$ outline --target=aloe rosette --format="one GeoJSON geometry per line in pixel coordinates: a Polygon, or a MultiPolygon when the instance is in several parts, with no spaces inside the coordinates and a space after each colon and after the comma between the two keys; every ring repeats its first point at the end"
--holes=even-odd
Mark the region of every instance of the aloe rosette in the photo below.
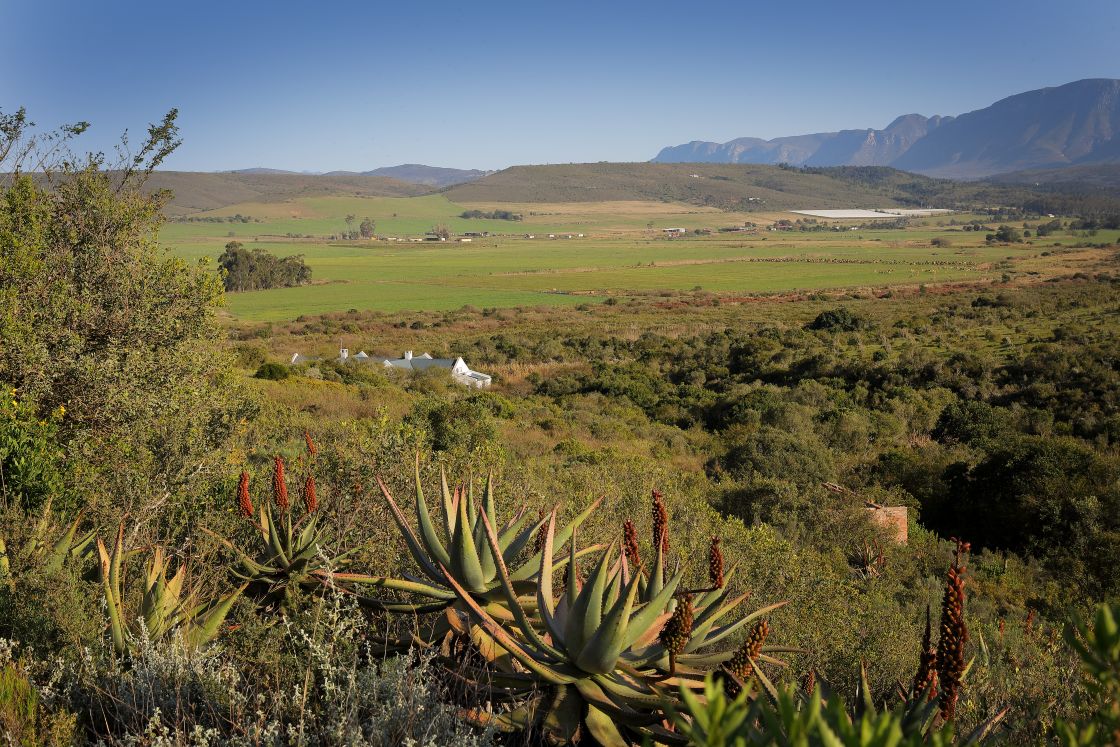
{"type": "MultiPolygon", "coordinates": [[[[493,476],[488,477],[480,502],[475,497],[472,485],[450,489],[445,473],[441,472],[441,498],[437,522],[433,521],[423,488],[418,463],[415,472],[415,507],[417,530],[413,528],[388,488],[379,477],[378,484],[409,551],[421,574],[398,578],[351,573],[334,573],[333,581],[351,588],[358,586],[395,592],[392,598],[359,595],[359,599],[368,606],[393,612],[423,613],[440,611],[456,605],[458,586],[500,619],[512,620],[505,606],[505,592],[499,578],[499,568],[514,568],[507,574],[516,594],[531,596],[535,591],[543,560],[543,552],[529,552],[544,523],[544,518],[535,519],[523,506],[495,532],[495,543],[488,542],[486,526],[499,527],[493,476]]],[[[600,501],[595,501],[557,533],[555,543],[561,546],[572,538],[578,526],[588,518],[600,501]]],[[[596,546],[576,552],[577,557],[596,551],[596,546]]]]}
{"type": "MultiPolygon", "coordinates": [[[[475,719],[510,730],[541,729],[562,742],[570,739],[583,726],[603,745],[629,745],[650,737],[660,741],[680,742],[660,725],[665,719],[664,699],[673,697],[668,685],[703,690],[704,675],[698,665],[723,661],[732,654],[681,656],[676,673],[668,672],[669,653],[660,633],[677,608],[683,575],[680,570],[660,575],[657,560],[649,575],[630,569],[624,552],[614,543],[600,554],[585,583],[576,570],[576,543],[570,544],[565,591],[554,593],[555,510],[546,525],[542,562],[533,610],[525,607],[504,564],[498,563],[497,574],[513,624],[496,619],[464,588],[450,579],[460,601],[467,607],[484,635],[517,664],[513,675],[479,671],[477,677],[493,683],[491,698],[506,698],[516,705],[498,714],[471,713],[475,719]]],[[[727,599],[724,590],[711,590],[715,596],[701,601],[701,617],[681,633],[692,651],[721,640],[781,605],[774,605],[756,611],[733,623],[716,625],[746,598],[727,599]]],[[[499,538],[486,517],[482,517],[488,544],[495,547],[499,538]]],[[[659,542],[655,553],[664,565],[664,544],[659,542]]]]}
{"type": "Polygon", "coordinates": [[[221,631],[221,627],[236,600],[245,591],[245,585],[218,599],[200,601],[195,591],[185,590],[187,578],[187,565],[180,563],[175,573],[168,577],[171,562],[161,547],[152,548],[144,580],[144,588],[139,610],[130,610],[125,601],[126,556],[130,554],[123,549],[124,524],[118,527],[111,553],[99,537],[97,541],[102,587],[107,606],[110,630],[114,648],[119,655],[130,650],[134,636],[145,634],[152,641],[176,640],[189,649],[202,647],[216,639],[221,631]]]}

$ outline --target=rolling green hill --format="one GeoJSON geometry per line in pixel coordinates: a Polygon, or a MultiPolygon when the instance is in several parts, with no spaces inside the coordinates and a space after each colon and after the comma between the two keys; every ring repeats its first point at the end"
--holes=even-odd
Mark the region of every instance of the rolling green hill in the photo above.
{"type": "MultiPolygon", "coordinates": [[[[672,163],[599,163],[512,167],[471,183],[454,186],[445,191],[448,197],[458,203],[553,203],[633,200],[675,202],[713,207],[726,210],[767,212],[819,208],[932,207],[968,210],[996,206],[1021,205],[1041,197],[1057,201],[1054,191],[1023,184],[998,184],[990,181],[964,182],[933,178],[885,167],[798,167],[749,164],[672,163]]],[[[1079,207],[1063,199],[1049,212],[1076,211],[1079,207]]],[[[1094,211],[1108,207],[1095,204],[1094,211]]]]}
{"type": "Polygon", "coordinates": [[[729,209],[782,210],[805,208],[836,208],[860,206],[885,206],[900,204],[878,189],[854,185],[825,174],[806,174],[798,171],[763,165],[713,164],[597,163],[585,164],[533,166],[515,166],[473,182],[452,187],[446,193],[455,202],[542,202],[547,203],[633,200],[681,202],[729,209]]]}
{"type": "Polygon", "coordinates": [[[330,176],[272,173],[210,173],[159,171],[152,174],[147,187],[155,189],[170,189],[175,195],[166,212],[172,215],[180,215],[249,202],[274,202],[303,197],[332,196],[383,197],[387,196],[406,197],[431,192],[430,188],[390,178],[358,175],[344,176],[330,176]]]}

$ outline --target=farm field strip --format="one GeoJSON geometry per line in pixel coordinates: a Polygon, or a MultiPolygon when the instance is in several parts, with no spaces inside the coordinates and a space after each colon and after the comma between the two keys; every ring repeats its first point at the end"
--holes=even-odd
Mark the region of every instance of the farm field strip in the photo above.
{"type": "MultiPolygon", "coordinates": [[[[229,294],[228,307],[235,318],[280,321],[303,315],[353,309],[406,310],[447,310],[463,306],[500,307],[571,304],[611,295],[705,291],[747,294],[989,279],[1000,276],[1009,260],[1018,268],[1045,269],[1055,244],[1063,247],[1085,239],[1063,234],[1035,245],[987,246],[981,234],[950,226],[816,231],[766,231],[664,237],[660,227],[720,226],[747,221],[772,221],[791,213],[736,214],[682,203],[623,201],[597,203],[456,204],[441,194],[418,197],[313,197],[270,203],[244,203],[199,215],[217,218],[241,214],[263,222],[220,222],[168,223],[160,238],[178,256],[189,260],[216,259],[231,239],[282,256],[302,254],[315,278],[309,286],[229,294]],[[345,215],[354,216],[351,229],[367,214],[378,222],[377,233],[421,233],[439,223],[455,231],[498,231],[506,233],[464,243],[446,242],[330,241],[305,234],[328,235],[346,230],[345,215]],[[509,210],[525,214],[526,222],[457,218],[464,209],[509,210]],[[545,225],[552,233],[588,230],[586,237],[569,239],[523,238],[545,225]],[[930,246],[934,238],[948,239],[949,246],[930,246]]],[[[1114,232],[1102,232],[1097,241],[1115,240],[1114,232]]]]}

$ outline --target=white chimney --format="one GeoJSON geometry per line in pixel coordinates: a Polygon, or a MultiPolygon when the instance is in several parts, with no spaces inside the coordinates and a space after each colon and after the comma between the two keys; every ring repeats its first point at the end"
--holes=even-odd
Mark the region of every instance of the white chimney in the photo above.
{"type": "Polygon", "coordinates": [[[410,349],[409,351],[405,351],[404,355],[404,359],[407,360],[411,360],[413,357],[413,353],[410,349]]]}

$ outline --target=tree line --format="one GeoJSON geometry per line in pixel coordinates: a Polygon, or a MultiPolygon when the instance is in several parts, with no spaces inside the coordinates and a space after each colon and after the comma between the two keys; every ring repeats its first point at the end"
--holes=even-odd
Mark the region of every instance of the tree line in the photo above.
{"type": "Polygon", "coordinates": [[[256,290],[304,285],[311,281],[311,270],[306,264],[302,255],[293,255],[285,257],[278,257],[262,249],[247,250],[240,242],[232,241],[226,245],[225,250],[218,260],[219,267],[222,273],[225,290],[229,292],[238,291],[256,290]]]}

